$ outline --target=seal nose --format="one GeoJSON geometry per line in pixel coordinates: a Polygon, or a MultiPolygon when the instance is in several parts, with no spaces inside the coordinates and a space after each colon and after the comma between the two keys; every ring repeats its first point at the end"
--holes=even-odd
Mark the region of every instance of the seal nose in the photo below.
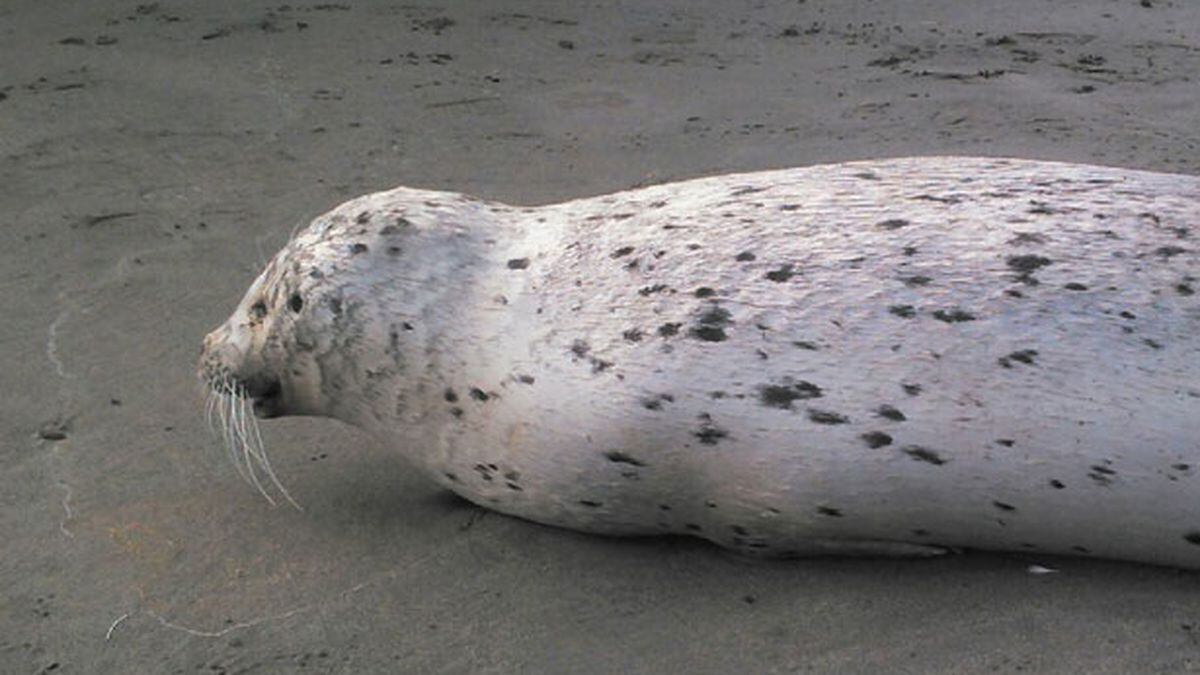
{"type": "Polygon", "coordinates": [[[229,334],[229,330],[226,324],[224,324],[210,332],[204,337],[201,352],[202,355],[210,352],[214,349],[214,345],[218,344],[226,339],[229,334]]]}
{"type": "Polygon", "coordinates": [[[227,344],[230,333],[227,324],[219,327],[210,332],[203,338],[200,353],[198,367],[198,376],[202,379],[211,379],[211,375],[221,361],[221,352],[223,345],[227,344]]]}

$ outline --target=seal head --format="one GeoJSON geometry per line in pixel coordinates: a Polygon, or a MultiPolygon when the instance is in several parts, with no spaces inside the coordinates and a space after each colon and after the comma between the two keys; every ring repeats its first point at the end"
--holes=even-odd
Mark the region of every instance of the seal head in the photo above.
{"type": "Polygon", "coordinates": [[[353,200],[316,219],[278,252],[248,290],[230,317],[204,339],[198,375],[214,391],[235,393],[253,402],[253,412],[260,418],[300,415],[328,416],[359,425],[381,416],[380,400],[390,398],[388,414],[401,412],[410,393],[406,389],[405,372],[422,372],[446,326],[455,322],[447,313],[461,316],[462,304],[447,301],[450,296],[460,293],[478,265],[472,229],[461,223],[472,219],[474,203],[457,195],[402,188],[353,200]]]}

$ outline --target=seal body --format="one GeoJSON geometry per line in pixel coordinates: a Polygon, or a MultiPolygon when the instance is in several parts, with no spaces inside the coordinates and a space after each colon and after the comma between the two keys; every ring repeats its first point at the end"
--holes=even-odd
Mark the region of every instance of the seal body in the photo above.
{"type": "Polygon", "coordinates": [[[229,320],[206,339],[201,376],[236,381],[262,415],[327,414],[376,431],[442,485],[478,504],[535,521],[606,534],[690,534],[742,551],[767,555],[862,554],[923,555],[959,547],[1090,555],[1200,568],[1200,179],[1188,176],[1012,159],[937,157],[860,162],[703,178],[539,207],[516,207],[453,194],[401,188],[355,199],[316,219],[272,260],[229,320]]]}

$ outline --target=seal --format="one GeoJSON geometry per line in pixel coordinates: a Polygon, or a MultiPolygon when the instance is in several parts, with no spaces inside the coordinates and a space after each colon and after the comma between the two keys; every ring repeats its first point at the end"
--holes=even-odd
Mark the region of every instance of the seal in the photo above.
{"type": "Polygon", "coordinates": [[[513,206],[452,193],[400,188],[354,199],[317,218],[271,260],[228,320],[205,339],[199,374],[228,406],[230,436],[252,478],[266,461],[240,404],[260,417],[327,415],[374,431],[448,489],[480,505],[541,523],[612,535],[691,534],[746,553],[780,556],[835,554],[918,556],[965,548],[1085,555],[1200,568],[1200,241],[1200,177],[1062,163],[988,158],[930,157],[858,162],[702,178],[536,207],[513,206]]]}

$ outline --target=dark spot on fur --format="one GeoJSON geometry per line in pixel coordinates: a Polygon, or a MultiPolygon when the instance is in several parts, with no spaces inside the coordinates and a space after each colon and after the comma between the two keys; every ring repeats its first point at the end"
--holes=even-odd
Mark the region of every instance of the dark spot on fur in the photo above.
{"type": "Polygon", "coordinates": [[[623,339],[630,342],[639,342],[643,336],[642,330],[634,328],[624,331],[622,334],[623,339]]]}
{"type": "Polygon", "coordinates": [[[662,404],[663,400],[657,396],[648,396],[640,399],[640,402],[643,408],[650,410],[657,411],[662,409],[662,404]]]}
{"type": "Polygon", "coordinates": [[[699,416],[702,423],[701,428],[692,434],[703,444],[708,445],[715,445],[723,439],[728,437],[728,432],[712,423],[710,414],[704,413],[699,416]]]}
{"type": "Polygon", "coordinates": [[[1128,320],[1132,320],[1136,319],[1136,315],[1126,310],[1124,310],[1117,315],[1121,317],[1128,320]]]}
{"type": "Polygon", "coordinates": [[[294,313],[298,313],[302,310],[304,302],[299,293],[293,293],[290,297],[288,303],[289,307],[294,313]]]}
{"type": "Polygon", "coordinates": [[[702,527],[700,525],[693,523],[686,523],[684,526],[686,530],[697,532],[702,531],[702,527]]]}
{"type": "Polygon", "coordinates": [[[993,501],[992,503],[994,507],[1003,511],[1015,511],[1016,507],[1012,505],[1003,502],[997,501],[993,501]]]}
{"type": "Polygon", "coordinates": [[[444,392],[443,397],[446,402],[454,403],[458,401],[458,396],[454,390],[447,388],[444,392]]]}
{"type": "Polygon", "coordinates": [[[535,383],[535,378],[530,375],[523,374],[518,376],[518,381],[522,383],[531,385],[535,383]]]}
{"type": "Polygon", "coordinates": [[[354,243],[350,248],[351,254],[354,255],[365,253],[369,250],[366,244],[360,243],[354,243]]]}
{"type": "Polygon", "coordinates": [[[738,525],[732,525],[731,530],[736,534],[740,536],[748,536],[749,532],[744,526],[738,525]]]}
{"type": "Polygon", "coordinates": [[[664,284],[656,284],[654,285],[644,287],[638,290],[638,294],[644,297],[650,296],[650,295],[662,292],[670,288],[664,284]]]}
{"type": "Polygon", "coordinates": [[[931,533],[927,530],[917,528],[919,529],[914,529],[910,530],[911,534],[918,537],[928,537],[931,533]]]}
{"type": "Polygon", "coordinates": [[[955,204],[961,202],[961,197],[956,195],[944,196],[938,196],[927,194],[922,194],[909,198],[918,201],[929,201],[947,204],[955,204]]]}
{"type": "MultiPolygon", "coordinates": [[[[892,405],[884,404],[875,409],[876,414],[883,418],[899,422],[904,421],[908,418],[898,409],[892,405]]],[[[917,388],[917,392],[920,390],[919,385],[910,385],[917,388]]],[[[906,392],[908,385],[906,385],[906,392]]]]}
{"type": "Polygon", "coordinates": [[[879,431],[872,431],[862,434],[860,437],[870,448],[875,449],[889,445],[893,442],[893,438],[889,434],[879,431]]]}
{"type": "Polygon", "coordinates": [[[1069,282],[1063,286],[1064,289],[1074,291],[1084,291],[1089,290],[1087,286],[1081,283],[1075,282],[1069,282]]]}
{"type": "Polygon", "coordinates": [[[779,210],[787,212],[790,211],[794,211],[800,209],[802,205],[796,204],[784,204],[779,206],[779,210]]]}
{"type": "Polygon", "coordinates": [[[888,230],[896,230],[907,226],[911,224],[909,220],[896,218],[894,219],[887,219],[877,224],[877,228],[888,230]]]}
{"type": "Polygon", "coordinates": [[[928,285],[932,280],[930,277],[922,275],[912,275],[901,279],[906,286],[913,287],[918,287],[928,285]]]}
{"type": "Polygon", "coordinates": [[[762,192],[769,189],[765,187],[751,186],[744,186],[734,190],[729,194],[732,196],[742,196],[755,193],[762,192]]]}
{"type": "Polygon", "coordinates": [[[832,425],[849,423],[849,418],[843,415],[834,412],[815,409],[808,409],[808,418],[813,422],[819,424],[832,425]]]}
{"type": "Polygon", "coordinates": [[[515,491],[523,491],[523,489],[517,484],[511,481],[507,481],[505,484],[508,489],[515,491]]]}
{"type": "Polygon", "coordinates": [[[1177,255],[1187,252],[1187,250],[1181,247],[1168,245],[1160,247],[1155,250],[1155,253],[1165,259],[1169,259],[1177,255]]]}
{"type": "Polygon", "coordinates": [[[393,256],[399,256],[402,252],[401,247],[393,245],[387,247],[386,251],[388,255],[393,256]]]}
{"type": "Polygon", "coordinates": [[[585,341],[581,339],[575,339],[570,346],[570,352],[575,356],[581,358],[585,357],[590,350],[590,345],[585,341]]]}
{"type": "Polygon", "coordinates": [[[698,298],[706,298],[711,297],[716,294],[715,290],[709,287],[698,287],[694,292],[694,296],[698,298]]]}
{"type": "Polygon", "coordinates": [[[507,268],[515,270],[522,269],[526,269],[529,265],[530,262],[528,258],[519,258],[515,259],[509,259],[507,262],[507,268]]]}
{"type": "Polygon", "coordinates": [[[689,331],[689,335],[694,338],[704,341],[713,342],[719,342],[724,341],[727,337],[723,329],[709,326],[699,326],[693,328],[689,331]]]}
{"type": "Polygon", "coordinates": [[[457,475],[451,472],[444,472],[444,476],[448,479],[453,482],[458,482],[458,478],[457,475]]]}
{"type": "Polygon", "coordinates": [[[1089,554],[1092,552],[1088,548],[1081,546],[1072,546],[1071,549],[1073,551],[1082,554],[1089,554]]]}
{"type": "Polygon", "coordinates": [[[598,508],[602,506],[602,503],[590,500],[579,500],[578,503],[583,506],[590,508],[598,508]]]}
{"type": "Polygon", "coordinates": [[[972,314],[959,308],[952,308],[948,310],[937,310],[933,312],[934,318],[947,323],[952,323],[972,321],[977,318],[972,314]]]}
{"type": "Polygon", "coordinates": [[[1192,531],[1183,535],[1184,540],[1190,544],[1200,546],[1200,531],[1192,531]]]}
{"type": "Polygon", "coordinates": [[[913,305],[904,304],[906,305],[894,305],[890,306],[888,311],[894,315],[903,318],[911,318],[916,315],[916,311],[913,305]]]}
{"type": "Polygon", "coordinates": [[[669,322],[670,323],[665,323],[659,327],[657,331],[659,336],[666,337],[671,337],[677,335],[683,323],[669,322]]]}
{"type": "Polygon", "coordinates": [[[916,445],[909,445],[901,448],[904,453],[916,460],[929,463],[938,466],[946,464],[948,460],[945,459],[936,452],[922,446],[916,445]]]}
{"type": "Polygon", "coordinates": [[[831,517],[842,517],[843,513],[840,509],[823,506],[818,506],[816,510],[818,514],[831,517]]]}
{"type": "Polygon", "coordinates": [[[489,394],[478,388],[470,388],[470,396],[475,400],[481,402],[486,402],[491,398],[489,394]]]}
{"type": "Polygon", "coordinates": [[[746,262],[753,261],[757,258],[753,252],[745,251],[740,253],[735,256],[735,260],[741,262],[746,262]]]}
{"type": "Polygon", "coordinates": [[[1159,342],[1153,339],[1149,338],[1143,338],[1143,343],[1155,350],[1162,349],[1163,345],[1159,342]]]}
{"type": "Polygon", "coordinates": [[[1023,232],[1018,232],[1008,243],[1015,245],[1030,244],[1044,244],[1047,240],[1045,236],[1039,233],[1023,232]]]}
{"type": "Polygon", "coordinates": [[[625,464],[640,467],[646,466],[645,463],[624,452],[617,450],[611,450],[604,453],[605,458],[614,463],[625,464]]]}
{"type": "Polygon", "coordinates": [[[921,384],[906,383],[902,383],[901,386],[907,395],[912,396],[917,396],[921,393],[923,388],[921,384]]]}
{"type": "Polygon", "coordinates": [[[782,265],[776,270],[769,271],[765,274],[765,278],[773,282],[779,283],[786,282],[795,275],[794,266],[790,262],[782,265]]]}
{"type": "Polygon", "coordinates": [[[459,407],[452,407],[449,412],[456,418],[461,418],[464,413],[463,409],[459,407]]]}
{"type": "Polygon", "coordinates": [[[1182,296],[1192,296],[1195,292],[1192,286],[1187,283],[1181,282],[1175,286],[1175,289],[1178,294],[1182,296]]]}
{"type": "Polygon", "coordinates": [[[1030,275],[1035,271],[1045,266],[1052,264],[1052,260],[1046,257],[1033,254],[1027,254],[1023,255],[1011,256],[1005,260],[1009,268],[1019,273],[1018,279],[1030,285],[1036,285],[1036,280],[1030,275]]]}
{"type": "Polygon", "coordinates": [[[1171,465],[1171,468],[1178,471],[1186,471],[1190,470],[1191,466],[1186,463],[1176,463],[1171,465]]]}
{"type": "Polygon", "coordinates": [[[611,255],[613,259],[622,257],[631,253],[635,250],[633,246],[624,246],[615,250],[611,255]]]}
{"type": "Polygon", "coordinates": [[[369,211],[365,211],[359,214],[358,214],[355,220],[356,223],[361,225],[366,224],[370,221],[371,215],[369,211]]]}
{"type": "Polygon", "coordinates": [[[716,342],[724,341],[727,337],[723,329],[731,323],[731,315],[729,311],[714,304],[697,317],[697,324],[689,330],[689,336],[703,341],[716,342]]]}
{"type": "Polygon", "coordinates": [[[1011,439],[996,439],[996,443],[1002,446],[1007,447],[1012,447],[1015,445],[1015,441],[1011,439]]]}
{"type": "Polygon", "coordinates": [[[1017,362],[1029,365],[1035,365],[1035,358],[1038,354],[1037,350],[1028,349],[1012,352],[1006,356],[998,358],[998,362],[1003,368],[1013,368],[1013,362],[1017,362]]]}
{"type": "Polygon", "coordinates": [[[797,348],[811,351],[816,351],[820,348],[814,343],[810,341],[802,341],[793,341],[792,345],[797,348]]]}
{"type": "Polygon", "coordinates": [[[1087,474],[1089,478],[1098,484],[1106,486],[1111,484],[1117,472],[1111,468],[1102,464],[1097,464],[1090,467],[1091,471],[1087,474]]]}
{"type": "Polygon", "coordinates": [[[911,246],[906,246],[902,248],[903,255],[908,256],[914,256],[918,252],[918,248],[910,245],[911,246]]]}
{"type": "Polygon", "coordinates": [[[790,410],[795,400],[804,400],[821,397],[823,393],[821,387],[806,381],[802,381],[795,383],[786,380],[782,385],[767,385],[760,387],[760,402],[765,406],[790,410]]]}
{"type": "Polygon", "coordinates": [[[1065,489],[1065,484],[1060,481],[1056,479],[1051,479],[1049,483],[1053,489],[1065,489]]]}

